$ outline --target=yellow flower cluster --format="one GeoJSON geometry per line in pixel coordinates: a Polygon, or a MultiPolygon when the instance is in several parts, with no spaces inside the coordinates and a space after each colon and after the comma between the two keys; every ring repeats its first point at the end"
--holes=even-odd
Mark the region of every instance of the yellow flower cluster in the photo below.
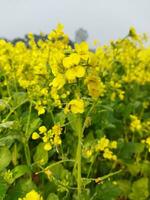
{"type": "Polygon", "coordinates": [[[88,92],[89,90],[89,95],[94,98],[98,98],[99,96],[103,96],[105,89],[105,87],[103,83],[98,76],[94,75],[92,75],[88,76],[85,80],[86,85],[87,83],[88,92]]]}
{"type": "Polygon", "coordinates": [[[102,98],[109,94],[109,96],[113,102],[118,95],[120,100],[124,100],[125,93],[123,85],[135,82],[141,85],[147,84],[150,80],[150,71],[148,67],[150,63],[150,47],[144,47],[143,38],[137,34],[133,27],[130,29],[128,37],[122,40],[112,41],[110,45],[98,47],[94,52],[90,50],[86,42],[82,42],[79,44],[75,44],[73,49],[69,44],[69,38],[63,31],[63,25],[59,23],[55,30],[51,31],[48,35],[48,39],[44,40],[41,39],[36,43],[32,33],[28,34],[29,41],[27,46],[23,42],[19,42],[14,45],[11,43],[4,40],[0,40],[0,70],[5,77],[5,81],[1,85],[14,87],[13,89],[17,91],[21,88],[25,91],[32,102],[39,115],[45,114],[49,110],[48,106],[55,106],[62,110],[66,104],[72,107],[68,108],[75,113],[83,113],[83,103],[79,104],[78,111],[75,111],[72,105],[76,104],[76,102],[70,102],[71,99],[77,99],[76,93],[77,89],[81,99],[89,97],[96,98],[102,98]]]}
{"type": "Polygon", "coordinates": [[[31,191],[27,193],[25,197],[21,198],[18,198],[18,200],[43,200],[43,197],[38,194],[35,190],[31,190],[31,191]]]}
{"type": "Polygon", "coordinates": [[[82,152],[84,157],[88,159],[92,158],[92,154],[93,156],[96,152],[97,153],[101,152],[103,154],[103,158],[110,160],[115,160],[113,161],[117,160],[117,156],[114,154],[113,154],[112,150],[117,148],[117,141],[111,141],[107,138],[105,137],[107,136],[105,136],[98,140],[99,141],[95,144],[97,145],[90,145],[86,146],[86,145],[84,146],[82,152]]]}
{"type": "Polygon", "coordinates": [[[55,124],[51,129],[47,130],[48,129],[44,126],[42,126],[39,128],[39,132],[33,132],[32,137],[33,140],[37,140],[37,139],[41,138],[44,143],[44,149],[47,151],[51,150],[53,146],[57,146],[61,144],[61,142],[62,142],[60,137],[62,129],[60,125],[55,124]]]}
{"type": "Polygon", "coordinates": [[[144,141],[144,138],[141,142],[146,144],[147,147],[149,152],[150,152],[150,137],[147,137],[144,141]]]}
{"type": "Polygon", "coordinates": [[[117,82],[115,82],[111,80],[110,82],[110,86],[112,90],[111,99],[113,102],[115,100],[117,96],[118,96],[120,100],[124,100],[125,91],[124,91],[120,88],[122,87],[121,83],[117,82]]]}
{"type": "Polygon", "coordinates": [[[110,160],[116,160],[117,158],[117,156],[113,154],[114,153],[110,150],[112,149],[116,149],[117,147],[117,142],[115,141],[111,141],[104,136],[105,137],[103,137],[99,140],[97,145],[96,146],[96,152],[101,152],[103,153],[103,157],[110,160]]]}
{"type": "Polygon", "coordinates": [[[142,129],[142,125],[140,120],[139,120],[137,116],[134,115],[130,115],[131,122],[130,125],[130,129],[132,132],[139,131],[142,129]]]}

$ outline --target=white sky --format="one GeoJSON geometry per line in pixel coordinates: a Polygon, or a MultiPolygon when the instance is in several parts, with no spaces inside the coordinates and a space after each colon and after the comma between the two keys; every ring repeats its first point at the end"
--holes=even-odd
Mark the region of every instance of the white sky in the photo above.
{"type": "Polygon", "coordinates": [[[30,32],[37,33],[43,32],[47,33],[54,28],[59,21],[65,25],[65,32],[69,34],[70,38],[74,39],[74,34],[77,29],[81,27],[87,30],[89,34],[89,40],[90,44],[94,39],[99,39],[103,43],[116,38],[120,37],[124,37],[128,32],[129,26],[135,26],[138,32],[146,32],[150,35],[150,0],[0,0],[0,37],[4,37],[10,39],[18,37],[23,37],[26,33],[30,32]]]}

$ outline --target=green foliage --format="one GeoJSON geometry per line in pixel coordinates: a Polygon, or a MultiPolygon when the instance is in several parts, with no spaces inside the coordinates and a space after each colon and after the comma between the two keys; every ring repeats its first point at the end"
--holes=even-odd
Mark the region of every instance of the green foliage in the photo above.
{"type": "Polygon", "coordinates": [[[0,179],[0,200],[3,200],[6,194],[7,190],[8,187],[6,182],[5,181],[1,176],[0,179]]]}
{"type": "Polygon", "coordinates": [[[115,200],[121,195],[121,191],[119,187],[111,182],[107,181],[108,182],[102,183],[103,184],[97,186],[96,189],[96,193],[94,198],[92,199],[96,200],[100,200],[98,199],[105,200],[115,200]]]}
{"type": "Polygon", "coordinates": [[[35,163],[38,163],[42,165],[46,164],[48,161],[48,152],[44,150],[44,145],[45,144],[41,143],[37,145],[39,146],[36,147],[36,151],[33,158],[35,163]]]}
{"type": "Polygon", "coordinates": [[[131,190],[133,191],[129,194],[129,199],[131,200],[135,200],[137,199],[142,200],[146,200],[149,196],[149,179],[145,177],[143,178],[141,178],[134,182],[133,181],[132,188],[131,190]]]}
{"type": "Polygon", "coordinates": [[[46,200],[59,200],[59,198],[56,194],[52,193],[50,193],[47,198],[46,200]]]}
{"type": "Polygon", "coordinates": [[[6,147],[0,147],[0,171],[1,171],[7,167],[11,161],[11,154],[8,148],[6,147]]]}
{"type": "Polygon", "coordinates": [[[150,63],[150,50],[143,41],[143,36],[137,35],[133,27],[125,38],[113,41],[108,45],[98,47],[94,52],[90,50],[86,42],[70,46],[68,37],[63,31],[63,27],[60,23],[48,36],[41,36],[41,40],[30,33],[27,37],[27,44],[20,42],[13,44],[0,39],[0,200],[98,200],[150,200],[150,106],[149,81],[150,73],[149,69],[150,63]]]}

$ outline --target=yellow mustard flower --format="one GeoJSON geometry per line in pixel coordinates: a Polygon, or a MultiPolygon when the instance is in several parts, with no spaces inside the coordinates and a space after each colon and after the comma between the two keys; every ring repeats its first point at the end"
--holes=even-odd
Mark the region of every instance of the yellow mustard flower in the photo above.
{"type": "Polygon", "coordinates": [[[85,72],[86,72],[84,67],[82,66],[76,66],[74,69],[74,70],[76,77],[80,78],[85,76],[85,72]]]}
{"type": "Polygon", "coordinates": [[[85,42],[80,42],[82,43],[78,44],[76,42],[75,47],[76,52],[80,54],[84,54],[88,52],[88,44],[85,42]]]}
{"type": "Polygon", "coordinates": [[[150,137],[148,137],[145,142],[150,146],[150,137]]]}
{"type": "Polygon", "coordinates": [[[50,87],[52,85],[54,87],[58,89],[62,88],[63,87],[65,83],[65,79],[64,75],[60,74],[57,74],[57,75],[50,84],[50,87]]]}
{"type": "Polygon", "coordinates": [[[40,126],[39,129],[40,134],[45,133],[47,130],[48,129],[44,126],[40,126]]]}
{"type": "Polygon", "coordinates": [[[117,147],[117,141],[111,141],[109,145],[109,148],[114,149],[118,148],[117,147]]]}
{"type": "Polygon", "coordinates": [[[52,132],[56,135],[60,135],[61,133],[62,128],[61,127],[60,125],[55,124],[52,128],[52,132]]]}
{"type": "Polygon", "coordinates": [[[130,128],[132,132],[139,131],[142,129],[142,125],[140,120],[139,120],[137,116],[133,115],[130,115],[131,123],[130,124],[130,128]]]}
{"type": "Polygon", "coordinates": [[[73,53],[67,57],[66,56],[63,60],[63,65],[66,69],[72,67],[70,66],[78,65],[80,61],[80,56],[78,54],[74,53],[73,53]]]}
{"type": "Polygon", "coordinates": [[[52,145],[48,142],[44,145],[44,150],[48,151],[52,149],[52,145]]]}
{"type": "Polygon", "coordinates": [[[107,147],[104,151],[103,156],[104,158],[111,159],[113,154],[112,151],[110,151],[107,147]]]}
{"type": "Polygon", "coordinates": [[[89,95],[93,97],[94,98],[96,98],[100,96],[104,96],[103,95],[105,91],[105,86],[100,79],[100,78],[95,75],[91,75],[87,77],[85,81],[85,85],[86,83],[88,88],[89,94],[89,95]]]}
{"type": "Polygon", "coordinates": [[[35,140],[39,138],[40,138],[40,136],[37,132],[33,132],[32,137],[33,140],[35,140]]]}
{"type": "Polygon", "coordinates": [[[38,115],[41,115],[45,113],[45,108],[42,106],[37,106],[36,108],[38,111],[38,115]]]}
{"type": "Polygon", "coordinates": [[[55,146],[56,144],[56,146],[61,144],[62,143],[61,139],[57,134],[56,136],[55,134],[53,142],[55,146]]]}
{"type": "Polygon", "coordinates": [[[43,200],[43,197],[38,194],[35,190],[31,190],[30,192],[26,194],[26,196],[22,198],[18,198],[18,200],[43,200]]]}
{"type": "Polygon", "coordinates": [[[65,76],[68,81],[70,82],[74,82],[76,78],[76,73],[74,69],[75,68],[71,68],[69,69],[65,72],[65,76]]]}
{"type": "Polygon", "coordinates": [[[69,105],[71,112],[76,114],[77,113],[83,113],[84,111],[84,101],[81,99],[74,99],[70,101],[69,104],[69,105]]]}
{"type": "Polygon", "coordinates": [[[99,140],[97,145],[96,148],[97,151],[104,151],[105,148],[109,146],[109,138],[108,140],[105,136],[103,137],[99,140]]]}

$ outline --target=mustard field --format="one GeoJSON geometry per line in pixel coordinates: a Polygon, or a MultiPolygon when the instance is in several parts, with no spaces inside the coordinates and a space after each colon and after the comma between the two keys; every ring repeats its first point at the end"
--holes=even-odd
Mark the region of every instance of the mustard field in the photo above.
{"type": "Polygon", "coordinates": [[[24,42],[13,43],[0,39],[0,200],[150,200],[150,194],[150,49],[148,38],[145,34],[141,35],[137,34],[134,28],[130,29],[128,34],[123,38],[102,46],[98,45],[95,50],[91,50],[86,42],[70,45],[68,35],[63,32],[63,24],[58,24],[55,30],[51,31],[45,40],[41,39],[36,42],[32,33],[28,34],[29,41],[27,46],[24,42]]]}

